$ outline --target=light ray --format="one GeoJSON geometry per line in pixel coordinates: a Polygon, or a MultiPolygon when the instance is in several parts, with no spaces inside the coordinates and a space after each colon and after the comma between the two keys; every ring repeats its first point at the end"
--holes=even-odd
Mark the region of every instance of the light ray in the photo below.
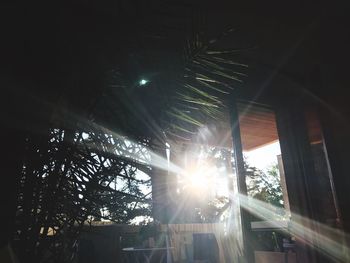
{"type": "MultiPolygon", "coordinates": [[[[349,262],[349,248],[347,244],[349,240],[349,235],[339,229],[335,229],[305,217],[299,215],[295,213],[291,213],[291,219],[287,232],[301,241],[310,246],[329,258],[338,262],[349,262]]],[[[264,220],[274,220],[276,228],[280,225],[276,219],[281,219],[281,213],[284,209],[272,205],[245,195],[239,194],[239,200],[240,204],[244,209],[264,220]]]]}
{"type": "Polygon", "coordinates": [[[148,147],[140,143],[135,142],[126,136],[117,133],[113,131],[94,122],[90,121],[85,118],[82,118],[75,114],[70,112],[69,116],[72,118],[68,124],[72,124],[73,126],[75,122],[80,123],[83,127],[84,130],[89,131],[94,131],[98,132],[102,134],[110,135],[117,139],[126,141],[131,144],[137,145],[138,147],[146,149],[150,156],[149,160],[140,160],[139,154],[132,152],[126,150],[118,147],[118,152],[111,151],[107,148],[110,154],[119,155],[127,159],[138,162],[142,164],[146,164],[152,167],[156,167],[163,170],[179,174],[183,174],[185,171],[181,168],[170,161],[169,164],[166,155],[166,149],[169,147],[164,143],[164,157],[157,154],[148,147]]]}

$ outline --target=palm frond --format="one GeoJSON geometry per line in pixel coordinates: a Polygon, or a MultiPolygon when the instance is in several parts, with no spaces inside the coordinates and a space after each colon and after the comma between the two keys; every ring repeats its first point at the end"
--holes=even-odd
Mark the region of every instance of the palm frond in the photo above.
{"type": "Polygon", "coordinates": [[[197,33],[192,34],[185,42],[183,55],[184,59],[184,71],[183,80],[179,82],[179,86],[173,96],[175,101],[182,101],[181,107],[188,108],[184,105],[195,105],[197,112],[191,112],[192,116],[190,118],[188,113],[185,117],[177,111],[166,111],[172,117],[168,120],[172,122],[177,120],[178,125],[170,125],[174,133],[179,132],[183,134],[184,130],[188,131],[193,128],[185,128],[180,129],[179,127],[186,127],[187,124],[196,124],[195,126],[220,119],[222,115],[222,110],[224,106],[222,95],[228,95],[234,88],[235,83],[239,84],[243,82],[243,78],[248,75],[242,69],[247,68],[247,65],[232,60],[232,56],[228,58],[228,56],[240,51],[239,49],[225,50],[216,50],[214,46],[220,40],[232,33],[235,30],[231,28],[223,33],[219,36],[209,41],[204,38],[202,33],[203,29],[197,29],[197,33]]]}

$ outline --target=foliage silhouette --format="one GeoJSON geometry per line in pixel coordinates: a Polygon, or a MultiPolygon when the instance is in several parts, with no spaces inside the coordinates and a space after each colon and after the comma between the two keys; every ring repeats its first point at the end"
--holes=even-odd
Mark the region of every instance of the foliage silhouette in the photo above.
{"type": "MultiPolygon", "coordinates": [[[[165,142],[169,137],[188,141],[206,121],[220,119],[225,97],[246,74],[239,72],[247,66],[232,61],[233,54],[230,50],[220,51],[215,45],[228,31],[216,39],[207,39],[202,15],[186,12],[185,18],[178,11],[176,4],[155,6],[147,16],[133,22],[126,28],[120,27],[115,31],[114,17],[106,9],[96,10],[96,15],[103,10],[102,22],[95,17],[77,22],[75,16],[64,17],[58,40],[62,63],[58,66],[57,79],[63,79],[61,71],[70,71],[65,77],[70,85],[61,87],[58,98],[49,99],[53,93],[46,96],[44,91],[38,98],[42,99],[48,111],[39,114],[33,110],[33,117],[40,119],[41,127],[28,128],[22,173],[19,188],[14,246],[23,262],[68,262],[74,259],[78,236],[85,221],[104,218],[120,223],[128,223],[139,215],[151,215],[151,194],[142,190],[144,186],[150,187],[151,180],[137,177],[142,173],[152,177],[152,171],[144,149],[155,147],[154,141],[165,142]],[[94,35],[80,30],[76,37],[61,35],[67,31],[75,35],[71,28],[81,25],[84,21],[94,30],[94,35]],[[180,19],[184,26],[179,34],[177,28],[165,38],[159,37],[174,18],[176,28],[180,19]],[[155,17],[165,11],[170,14],[167,20],[154,21],[155,17]],[[142,86],[137,85],[141,75],[148,75],[149,82],[142,86]],[[145,159],[125,158],[124,154],[129,151],[145,159]],[[70,50],[67,39],[74,40],[70,50]],[[107,210],[108,214],[102,214],[100,210],[107,210]],[[71,70],[66,67],[72,63],[71,70]],[[94,25],[95,20],[100,22],[94,25]]],[[[119,11],[126,20],[132,9],[119,11]]]]}

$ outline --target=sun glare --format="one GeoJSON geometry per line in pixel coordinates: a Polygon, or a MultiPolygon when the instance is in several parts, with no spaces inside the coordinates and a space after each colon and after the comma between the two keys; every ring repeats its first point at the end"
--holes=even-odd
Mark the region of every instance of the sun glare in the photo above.
{"type": "Polygon", "coordinates": [[[199,171],[197,171],[193,173],[188,175],[188,177],[189,183],[191,188],[198,190],[205,190],[208,186],[209,180],[208,176],[207,176],[199,171]]]}
{"type": "Polygon", "coordinates": [[[182,189],[188,191],[192,194],[203,194],[208,195],[215,181],[215,176],[217,172],[217,168],[208,164],[194,165],[184,170],[186,171],[178,182],[182,185],[182,189]]]}

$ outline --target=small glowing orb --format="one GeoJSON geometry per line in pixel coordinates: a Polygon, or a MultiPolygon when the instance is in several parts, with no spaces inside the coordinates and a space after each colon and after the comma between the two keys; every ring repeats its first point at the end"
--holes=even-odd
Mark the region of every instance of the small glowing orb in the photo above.
{"type": "Polygon", "coordinates": [[[139,82],[140,87],[141,86],[146,85],[149,81],[145,79],[141,79],[139,82]]]}

